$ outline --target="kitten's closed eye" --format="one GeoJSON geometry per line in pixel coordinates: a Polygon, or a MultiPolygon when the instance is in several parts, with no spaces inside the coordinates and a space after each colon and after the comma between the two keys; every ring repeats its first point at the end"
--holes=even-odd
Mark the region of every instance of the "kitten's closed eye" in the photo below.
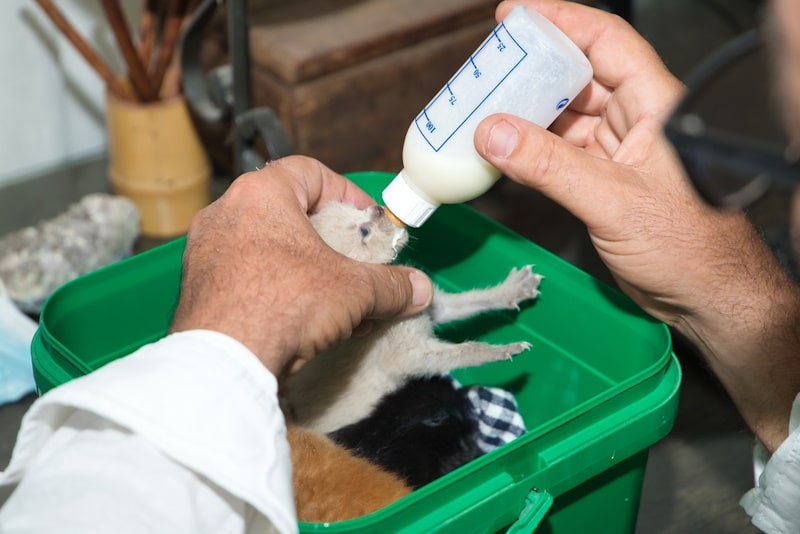
{"type": "Polygon", "coordinates": [[[326,204],[316,213],[310,217],[312,224],[326,243],[338,252],[356,260],[372,263],[389,263],[394,260],[399,252],[405,245],[408,239],[408,234],[405,230],[394,225],[387,217],[383,208],[376,205],[364,209],[360,209],[348,204],[334,201],[326,204]]]}

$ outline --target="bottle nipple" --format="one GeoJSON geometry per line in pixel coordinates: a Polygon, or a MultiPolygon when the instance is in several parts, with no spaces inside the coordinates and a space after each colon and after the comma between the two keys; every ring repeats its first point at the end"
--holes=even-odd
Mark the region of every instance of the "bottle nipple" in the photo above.
{"type": "Polygon", "coordinates": [[[396,226],[400,228],[404,228],[406,227],[405,223],[396,216],[388,207],[384,206],[384,212],[389,220],[396,226]]]}

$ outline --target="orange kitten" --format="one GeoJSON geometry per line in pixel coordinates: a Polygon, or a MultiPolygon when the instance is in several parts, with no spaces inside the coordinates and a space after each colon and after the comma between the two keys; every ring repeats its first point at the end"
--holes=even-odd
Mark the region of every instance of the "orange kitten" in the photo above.
{"type": "Polygon", "coordinates": [[[410,487],[395,475],[383,470],[369,461],[355,456],[349,451],[316,431],[291,425],[287,430],[287,438],[290,446],[293,475],[294,498],[299,522],[333,522],[362,516],[382,508],[406,495],[412,491],[410,487]]]}

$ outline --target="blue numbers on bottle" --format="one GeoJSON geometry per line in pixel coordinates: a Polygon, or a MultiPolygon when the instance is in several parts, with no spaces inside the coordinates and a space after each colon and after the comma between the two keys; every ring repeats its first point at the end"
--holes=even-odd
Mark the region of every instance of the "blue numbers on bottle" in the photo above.
{"type": "Polygon", "coordinates": [[[484,41],[415,119],[416,128],[431,148],[435,151],[439,151],[488,99],[527,56],[527,53],[502,22],[484,41]]]}

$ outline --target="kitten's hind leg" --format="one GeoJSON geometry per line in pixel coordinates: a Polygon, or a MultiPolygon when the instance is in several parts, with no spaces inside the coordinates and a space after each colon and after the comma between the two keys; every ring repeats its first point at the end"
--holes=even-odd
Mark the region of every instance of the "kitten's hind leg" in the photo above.
{"type": "Polygon", "coordinates": [[[531,345],[527,342],[520,342],[503,345],[497,345],[474,341],[467,341],[459,343],[449,343],[441,341],[436,341],[425,349],[423,358],[415,359],[414,364],[414,375],[428,375],[444,373],[459,368],[476,366],[491,362],[507,360],[516,355],[528,350],[531,345]]]}
{"type": "Polygon", "coordinates": [[[534,298],[539,294],[538,288],[543,276],[533,273],[533,266],[528,265],[519,269],[513,268],[505,280],[498,285],[485,289],[479,289],[456,293],[436,292],[430,308],[430,313],[434,324],[441,324],[456,320],[465,319],[490,310],[511,309],[517,310],[521,302],[534,298]]]}

